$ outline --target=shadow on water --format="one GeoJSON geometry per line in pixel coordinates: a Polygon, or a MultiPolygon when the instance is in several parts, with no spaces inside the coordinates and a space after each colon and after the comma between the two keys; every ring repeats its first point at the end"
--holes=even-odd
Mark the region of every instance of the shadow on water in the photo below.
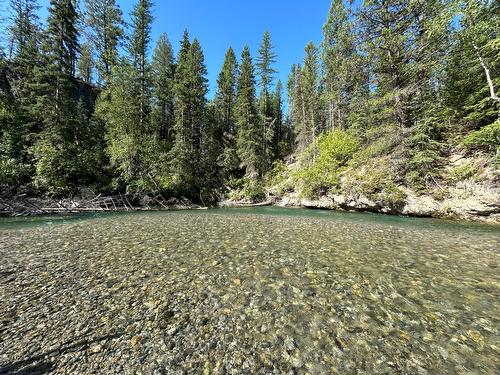
{"type": "Polygon", "coordinates": [[[56,366],[53,362],[47,360],[48,356],[54,356],[88,349],[91,345],[105,341],[120,338],[123,334],[123,332],[119,332],[97,337],[91,339],[87,337],[81,336],[66,342],[54,349],[40,354],[34,355],[29,358],[14,362],[1,367],[0,368],[0,374],[11,374],[22,375],[44,374],[52,372],[56,366]]]}

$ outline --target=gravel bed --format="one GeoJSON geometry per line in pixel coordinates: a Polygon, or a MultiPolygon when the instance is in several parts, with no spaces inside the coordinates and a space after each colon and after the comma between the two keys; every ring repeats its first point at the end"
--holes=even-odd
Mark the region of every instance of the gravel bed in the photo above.
{"type": "Polygon", "coordinates": [[[125,215],[41,228],[0,230],[0,373],[114,374],[362,374],[500,374],[499,308],[500,286],[499,232],[403,227],[372,222],[354,222],[305,217],[188,212],[178,213],[125,215]]]}

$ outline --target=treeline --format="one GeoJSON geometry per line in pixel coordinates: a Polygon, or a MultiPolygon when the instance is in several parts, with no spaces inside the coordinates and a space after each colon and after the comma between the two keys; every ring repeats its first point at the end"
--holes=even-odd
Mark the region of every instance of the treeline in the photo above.
{"type": "Polygon", "coordinates": [[[500,6],[496,1],[458,0],[409,1],[366,1],[358,9],[341,0],[333,0],[323,31],[322,45],[307,44],[303,63],[293,66],[285,88],[275,77],[276,54],[269,33],[265,32],[254,58],[246,46],[239,59],[229,47],[217,81],[216,95],[211,101],[207,99],[208,86],[203,53],[200,43],[185,32],[176,57],[166,34],[160,36],[151,54],[152,0],[138,0],[130,15],[130,25],[126,26],[120,9],[114,0],[84,0],[82,11],[75,0],[51,0],[46,26],[42,29],[36,0],[11,0],[7,47],[0,52],[0,188],[37,194],[69,195],[90,187],[93,192],[158,191],[209,201],[219,200],[227,188],[238,189],[261,181],[289,155],[302,152],[315,143],[322,133],[341,129],[361,143],[369,141],[377,128],[382,136],[395,131],[401,134],[410,179],[426,179],[441,162],[451,143],[450,131],[472,147],[497,152],[499,143],[498,96],[500,61],[500,6]],[[286,114],[283,95],[286,89],[288,101],[286,114]]]}

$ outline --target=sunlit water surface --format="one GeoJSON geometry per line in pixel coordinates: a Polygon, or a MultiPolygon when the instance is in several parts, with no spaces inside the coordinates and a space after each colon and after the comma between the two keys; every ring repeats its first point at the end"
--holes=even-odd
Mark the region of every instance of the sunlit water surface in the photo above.
{"type": "Polygon", "coordinates": [[[112,372],[175,373],[313,373],[500,374],[499,302],[500,292],[500,226],[303,209],[254,208],[246,209],[142,213],[96,214],[0,220],[0,372],[36,370],[70,373],[112,372]]]}

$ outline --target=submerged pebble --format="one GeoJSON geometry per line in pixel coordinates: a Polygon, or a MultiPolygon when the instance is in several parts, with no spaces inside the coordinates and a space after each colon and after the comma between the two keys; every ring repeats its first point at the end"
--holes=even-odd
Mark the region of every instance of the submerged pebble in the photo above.
{"type": "Polygon", "coordinates": [[[443,374],[470,373],[497,374],[499,370],[500,275],[497,267],[486,266],[500,263],[498,231],[451,230],[436,223],[436,228],[380,223],[375,219],[360,221],[310,217],[219,213],[215,211],[111,216],[77,223],[50,227],[0,231],[0,373],[33,372],[80,374],[99,373],[306,374],[345,373],[443,374]]]}

